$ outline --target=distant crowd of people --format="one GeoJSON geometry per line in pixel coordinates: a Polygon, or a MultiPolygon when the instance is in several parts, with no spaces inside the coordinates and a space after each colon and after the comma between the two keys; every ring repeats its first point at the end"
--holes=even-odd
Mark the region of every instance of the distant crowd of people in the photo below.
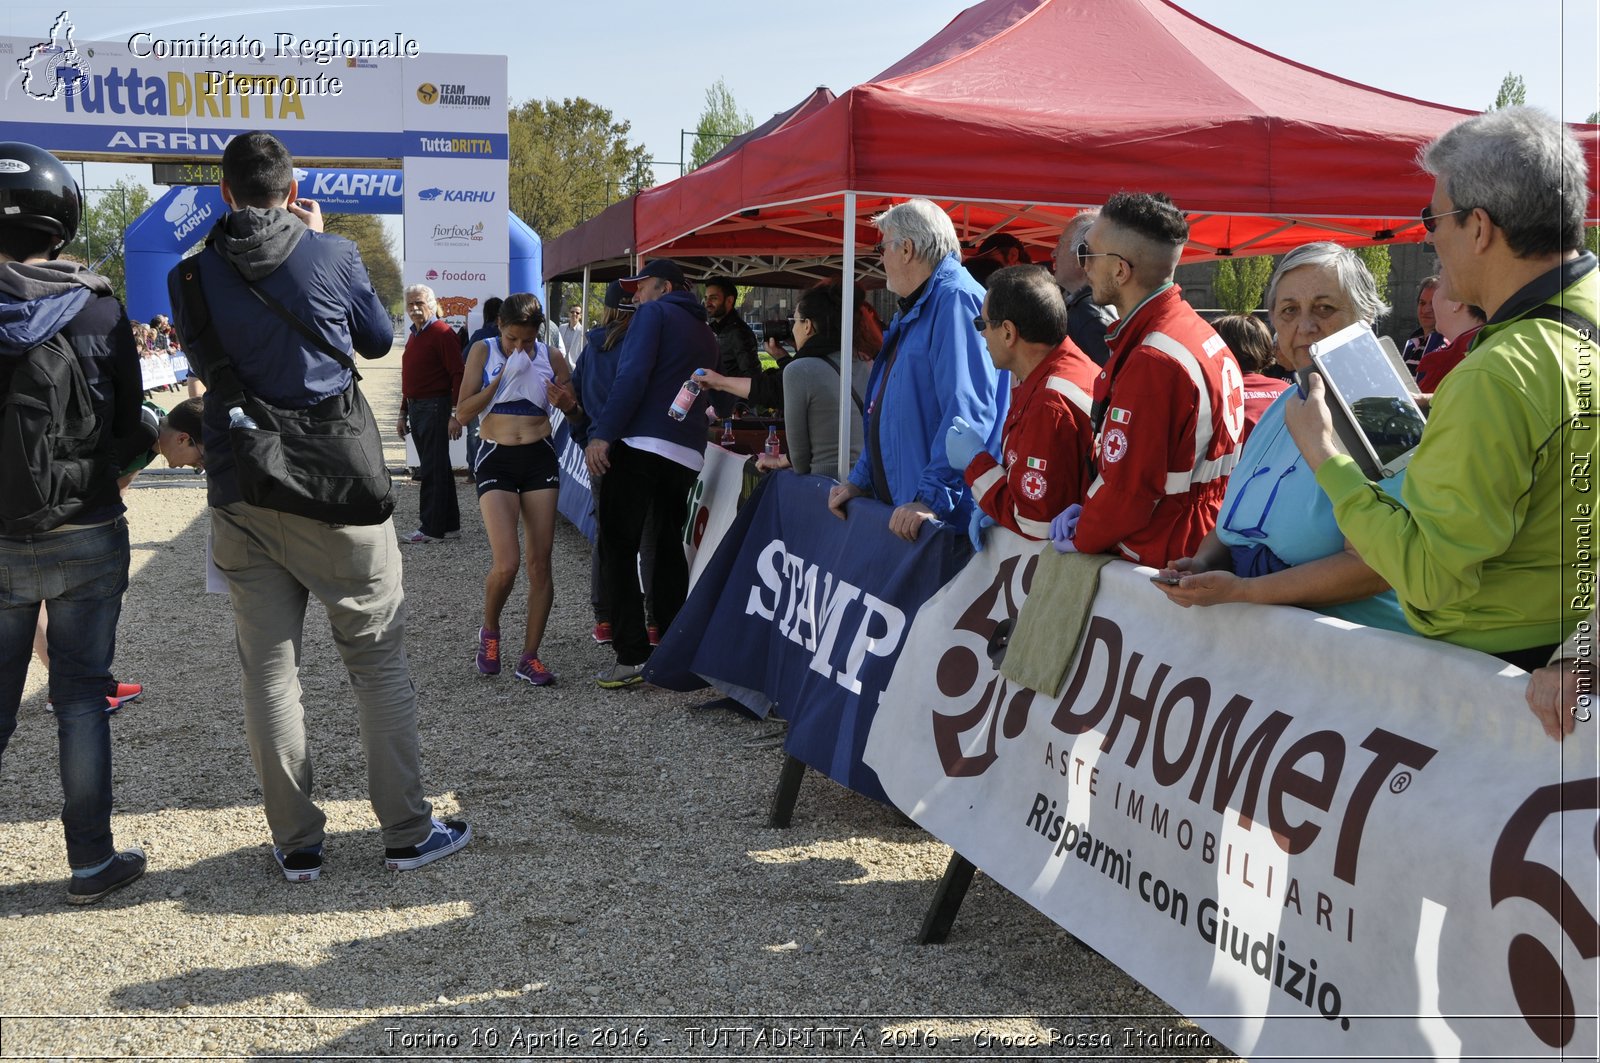
{"type": "MultiPolygon", "coordinates": [[[[120,696],[111,661],[130,548],[118,487],[156,456],[206,469],[215,563],[231,594],[243,683],[244,722],[278,866],[287,881],[313,881],[323,867],[324,815],[316,805],[297,674],[307,599],[322,600],[350,678],[387,867],[407,871],[456,852],[472,839],[465,820],[438,818],[424,797],[399,545],[450,542],[462,533],[448,446],[464,434],[491,557],[475,661],[481,675],[500,674],[503,606],[526,570],[526,625],[513,676],[539,687],[557,680],[541,650],[554,595],[550,559],[560,473],[552,439],[557,409],[584,450],[599,531],[590,573],[595,635],[616,657],[595,679],[603,689],[631,687],[689,591],[680,533],[706,452],[708,423],[744,404],[782,408],[789,452],[763,455],[761,467],[844,477],[826,496],[838,519],[879,520],[910,542],[935,522],[964,528],[980,551],[995,524],[1068,553],[1113,555],[1154,569],[1153,590],[1185,608],[1239,601],[1292,605],[1486,652],[1529,671],[1529,710],[1558,741],[1588,719],[1593,687],[1594,568],[1571,543],[1593,512],[1572,471],[1593,462],[1592,345],[1600,295],[1596,258],[1582,248],[1589,172],[1571,132],[1539,111],[1515,107],[1464,120],[1419,155],[1435,185],[1420,218],[1441,267],[1418,296],[1421,331],[1403,347],[1429,417],[1405,469],[1377,482],[1343,449],[1322,376],[1307,372],[1314,345],[1347,327],[1376,324],[1388,310],[1361,259],[1335,243],[1309,243],[1281,257],[1267,289],[1265,315],[1203,320],[1172,281],[1189,233],[1183,210],[1160,193],[1124,190],[1067,222],[1048,270],[1008,233],[992,234],[964,264],[952,219],[930,200],[908,199],[875,217],[882,273],[899,306],[886,326],[860,297],[847,306],[836,282],[804,291],[792,312],[792,350],[769,336],[764,351],[738,312],[736,282],[713,276],[698,294],[678,263],[659,258],[606,290],[601,321],[585,331],[578,307],[555,325],[532,293],[490,302],[480,331],[463,339],[426,286],[409,287],[399,432],[415,441],[421,478],[420,526],[400,540],[390,524],[334,525],[245,502],[235,448],[241,413],[214,389],[167,412],[141,404],[140,347],[107,280],[58,257],[82,217],[79,188],[57,160],[32,145],[0,144],[0,219],[0,351],[8,368],[85,381],[91,415],[39,423],[51,456],[6,453],[0,468],[0,555],[12,581],[0,603],[0,753],[12,734],[36,631],[42,634],[58,731],[71,903],[93,903],[143,874],[144,854],[112,843],[109,711],[120,696]]],[[[227,214],[170,280],[175,320],[150,331],[187,351],[199,376],[225,351],[243,391],[288,409],[315,407],[350,388],[353,372],[328,349],[377,358],[392,346],[391,323],[351,242],[323,233],[320,207],[299,197],[290,154],[268,133],[234,137],[221,161],[227,214]]]]}

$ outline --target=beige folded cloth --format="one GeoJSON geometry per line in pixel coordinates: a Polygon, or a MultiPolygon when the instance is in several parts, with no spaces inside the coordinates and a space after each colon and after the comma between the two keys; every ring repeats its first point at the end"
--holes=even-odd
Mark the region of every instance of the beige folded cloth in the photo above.
{"type": "Polygon", "coordinates": [[[1041,551],[1030,591],[1020,611],[1000,669],[1006,679],[1052,697],[1058,695],[1075,654],[1098,588],[1099,572],[1114,557],[1104,554],[1059,553],[1050,547],[1041,551]]]}

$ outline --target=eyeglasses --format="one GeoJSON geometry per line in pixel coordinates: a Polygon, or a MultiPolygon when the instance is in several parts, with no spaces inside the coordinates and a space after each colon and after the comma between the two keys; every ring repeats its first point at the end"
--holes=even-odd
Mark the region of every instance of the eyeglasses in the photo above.
{"type": "Polygon", "coordinates": [[[874,255],[882,257],[887,249],[892,247],[896,248],[902,243],[906,241],[905,237],[887,241],[881,241],[875,244],[872,250],[874,255]]]}
{"type": "Polygon", "coordinates": [[[1270,467],[1259,467],[1252,473],[1240,490],[1222,523],[1223,529],[1249,539],[1262,539],[1269,536],[1264,527],[1283,479],[1298,469],[1298,461],[1294,461],[1279,474],[1254,526],[1247,528],[1234,528],[1232,523],[1237,510],[1255,479],[1270,472],[1270,467]]]}
{"type": "Polygon", "coordinates": [[[1130,269],[1134,268],[1134,264],[1124,256],[1111,252],[1096,253],[1091,251],[1086,241],[1078,244],[1076,250],[1076,257],[1080,268],[1086,268],[1088,259],[1095,257],[1115,257],[1129,265],[1130,269]]]}
{"type": "Polygon", "coordinates": [[[973,318],[973,327],[980,333],[987,331],[989,328],[998,326],[1000,322],[993,319],[988,319],[980,315],[973,318]]]}
{"type": "Polygon", "coordinates": [[[1431,204],[1423,207],[1420,214],[1421,222],[1426,232],[1431,233],[1436,231],[1438,219],[1461,213],[1467,212],[1470,208],[1461,208],[1436,214],[1430,213],[1431,204]]]}

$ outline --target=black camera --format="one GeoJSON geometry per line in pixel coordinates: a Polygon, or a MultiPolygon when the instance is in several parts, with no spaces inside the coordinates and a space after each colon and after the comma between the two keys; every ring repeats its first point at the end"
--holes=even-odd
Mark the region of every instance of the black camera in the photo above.
{"type": "Polygon", "coordinates": [[[793,329],[791,320],[785,318],[777,320],[771,320],[763,322],[763,334],[766,339],[774,340],[780,343],[793,343],[793,329]]]}

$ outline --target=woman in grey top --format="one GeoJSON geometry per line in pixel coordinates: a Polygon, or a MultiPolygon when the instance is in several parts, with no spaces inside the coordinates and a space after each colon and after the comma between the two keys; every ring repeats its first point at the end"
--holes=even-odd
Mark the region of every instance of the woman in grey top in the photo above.
{"type": "MultiPolygon", "coordinates": [[[[800,296],[792,322],[797,354],[783,371],[784,419],[789,454],[775,460],[764,457],[757,463],[764,469],[793,467],[797,472],[832,476],[837,472],[839,445],[839,376],[841,361],[839,347],[842,301],[839,285],[830,283],[807,290],[800,296]]],[[[863,435],[859,399],[852,404],[849,449],[850,465],[859,457],[863,435]]],[[[853,374],[857,363],[870,369],[870,363],[858,363],[852,358],[844,359],[853,374]]],[[[859,397],[861,386],[852,379],[852,392],[859,397]]]]}

